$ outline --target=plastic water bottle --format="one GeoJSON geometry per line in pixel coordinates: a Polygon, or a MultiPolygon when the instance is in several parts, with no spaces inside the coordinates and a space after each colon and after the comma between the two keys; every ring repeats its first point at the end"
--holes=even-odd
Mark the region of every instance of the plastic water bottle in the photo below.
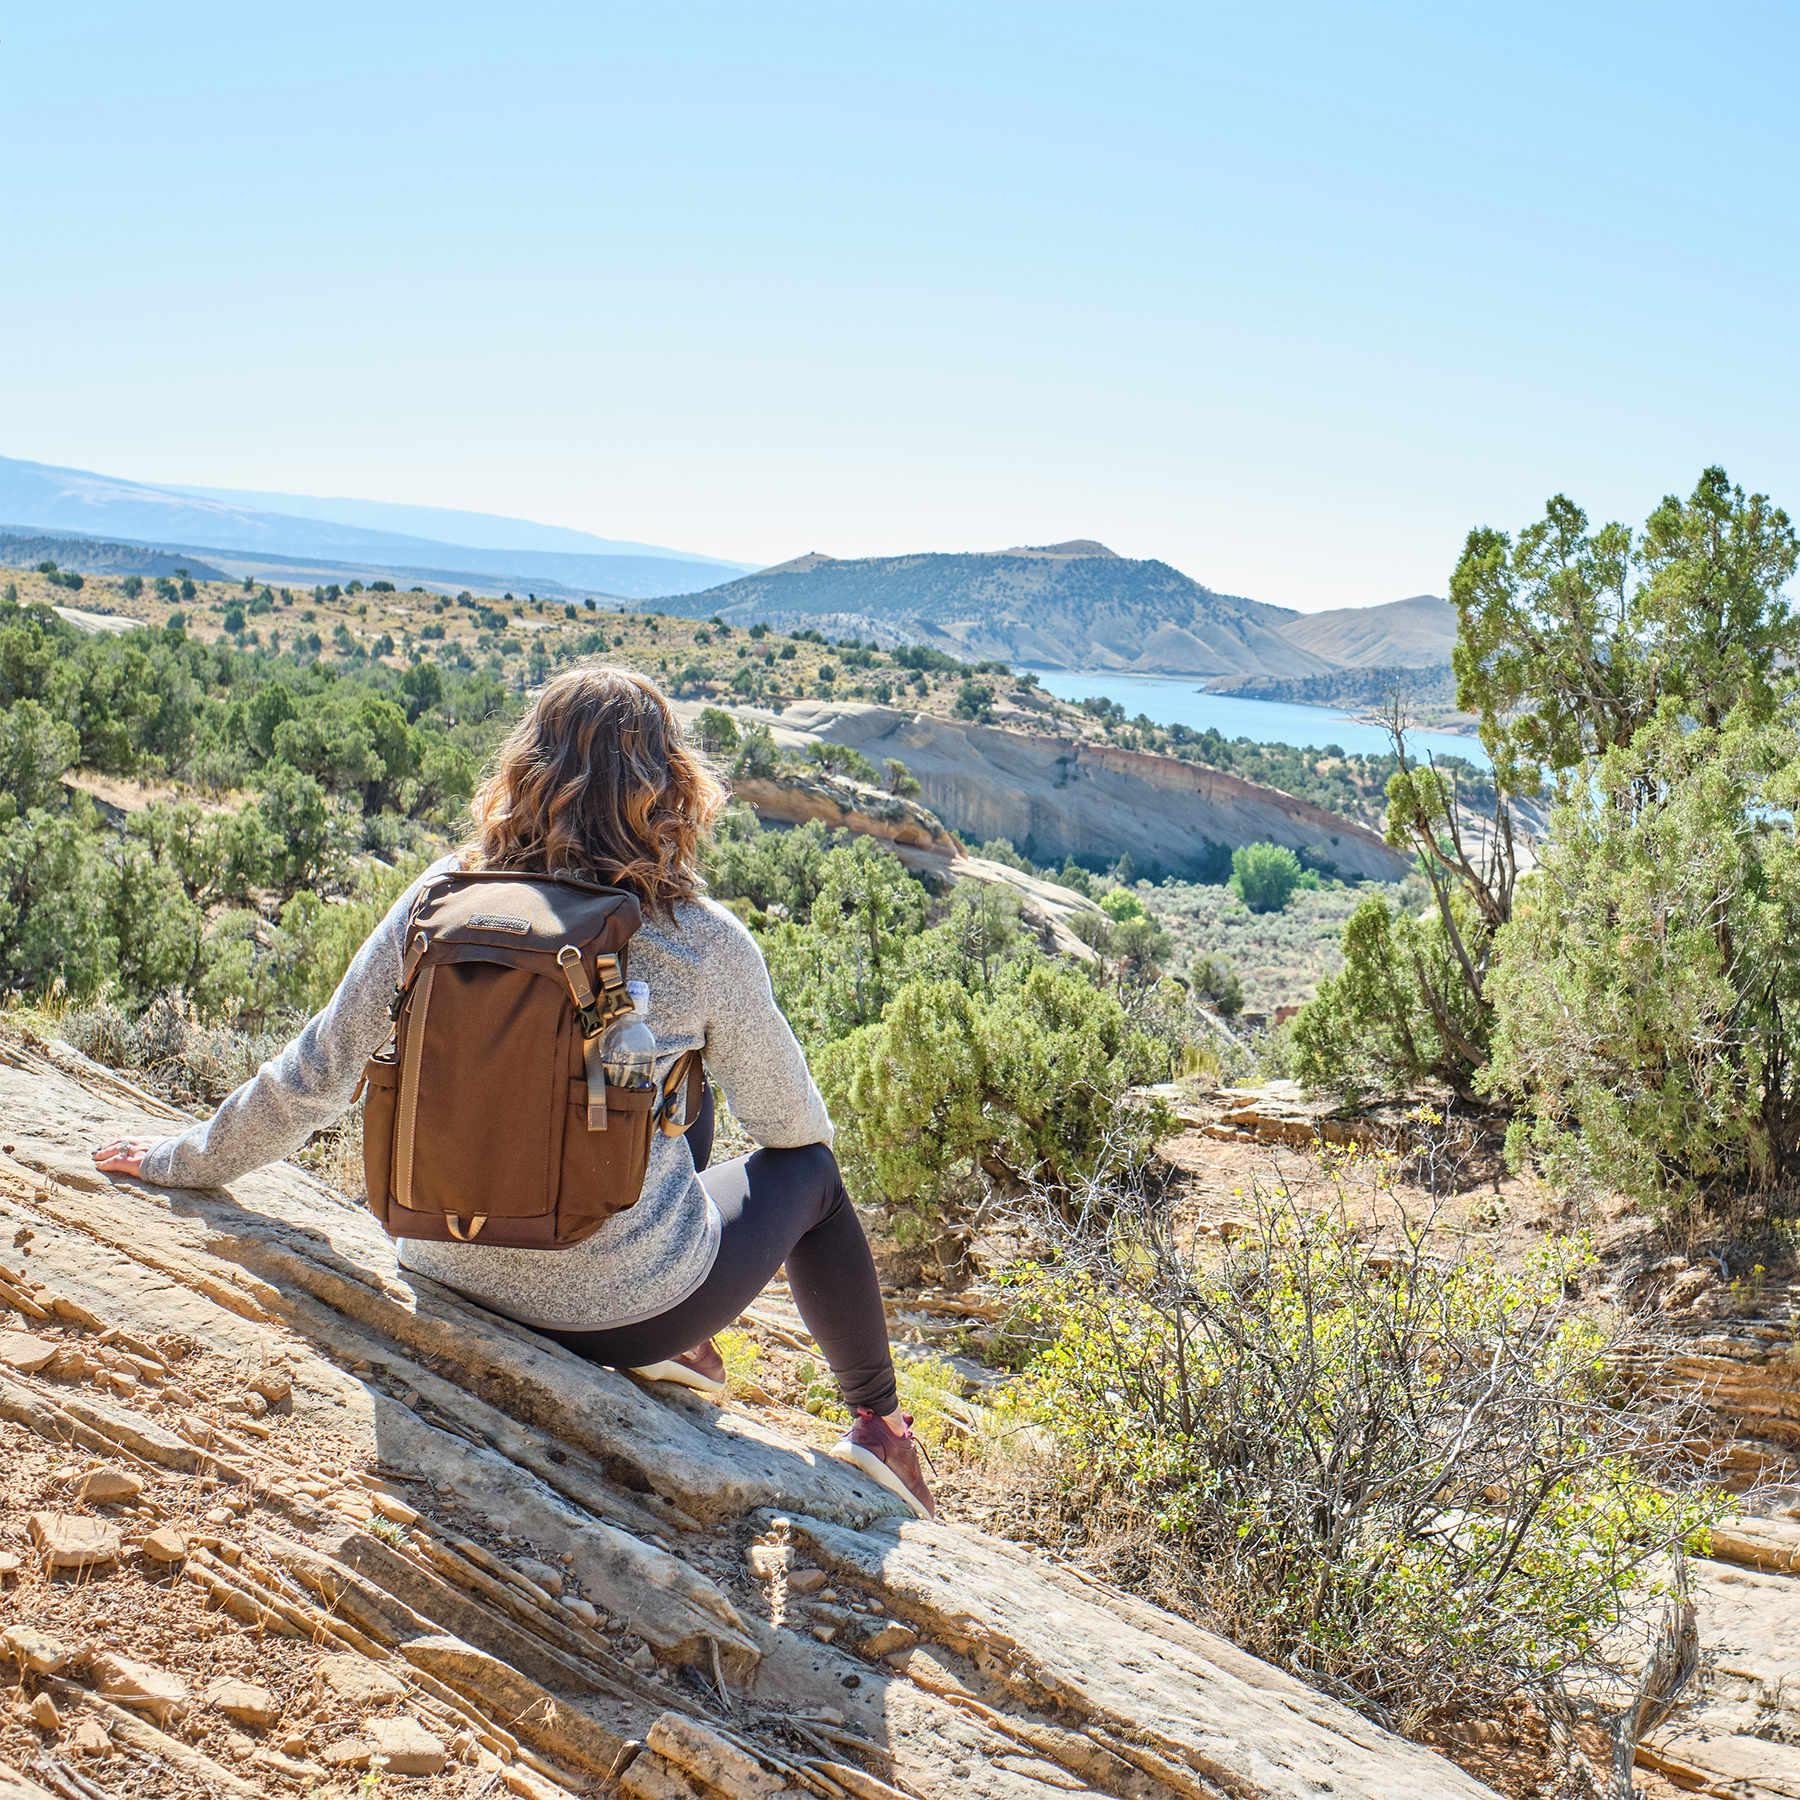
{"type": "Polygon", "coordinates": [[[608,1085],[625,1088],[649,1088],[655,1085],[656,1040],[648,1022],[649,991],[647,982],[634,980],[627,983],[627,993],[633,1008],[614,1024],[601,1048],[608,1085]]]}

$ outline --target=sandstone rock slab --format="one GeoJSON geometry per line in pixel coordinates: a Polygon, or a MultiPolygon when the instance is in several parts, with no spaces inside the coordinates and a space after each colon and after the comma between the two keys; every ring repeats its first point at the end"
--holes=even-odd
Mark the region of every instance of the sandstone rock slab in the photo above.
{"type": "Polygon", "coordinates": [[[44,1368],[56,1354],[60,1346],[59,1341],[16,1330],[0,1329],[0,1366],[22,1374],[34,1374],[44,1368]]]}
{"type": "MultiPolygon", "coordinates": [[[[618,1790],[700,1795],[708,1778],[694,1768],[724,1744],[773,1776],[793,1768],[794,1745],[764,1715],[814,1720],[812,1760],[847,1794],[971,1800],[1052,1800],[1077,1791],[1272,1800],[1383,1800],[1414,1793],[1452,1800],[1484,1794],[1479,1784],[1179,1621],[952,1525],[895,1530],[898,1503],[763,1415],[672,1404],[401,1271],[368,1212],[291,1166],[259,1172],[225,1193],[160,1193],[139,1184],[94,1184],[86,1146],[122,1131],[167,1130],[171,1112],[63,1048],[31,1045],[0,1024],[0,1114],[33,1175],[21,1181],[0,1160],[0,1219],[30,1226],[37,1287],[141,1344],[185,1341],[229,1396],[258,1368],[292,1372],[291,1415],[269,1416],[270,1438],[237,1435],[151,1383],[115,1399],[0,1369],[2,1428],[33,1433],[80,1456],[130,1457],[259,1497],[224,1545],[189,1555],[182,1582],[133,1586],[150,1604],[191,1605],[203,1588],[248,1635],[274,1619],[377,1679],[326,1687],[348,1768],[375,1762],[374,1723],[402,1706],[437,1737],[444,1705],[468,1718],[506,1791],[543,1800],[604,1791],[624,1750],[670,1712],[679,1716],[618,1790]],[[805,1519],[804,1551],[876,1635],[888,1620],[920,1641],[875,1660],[850,1622],[823,1644],[800,1622],[777,1626],[741,1571],[742,1531],[759,1513],[805,1519]],[[621,1629],[604,1635],[508,1577],[523,1544],[621,1629]],[[982,1672],[1022,1670],[1016,1694],[982,1672]]],[[[224,1752],[270,1785],[323,1768],[322,1757],[239,1747],[224,1752]]],[[[244,1792],[219,1764],[191,1759],[193,1792],[244,1792]]],[[[153,1727],[114,1709],[103,1715],[121,1743],[153,1727]]]]}
{"type": "Polygon", "coordinates": [[[265,1730],[273,1727],[281,1717],[281,1703],[273,1691],[261,1684],[233,1678],[222,1678],[209,1685],[202,1696],[207,1706],[238,1722],[265,1730]]]}
{"type": "Polygon", "coordinates": [[[116,1562],[121,1552],[121,1540],[118,1527],[106,1520],[89,1516],[45,1511],[31,1514],[27,1531],[46,1565],[53,1570],[79,1570],[110,1565],[116,1562]]]}
{"type": "Polygon", "coordinates": [[[104,1698],[161,1723],[186,1711],[191,1697],[186,1681],[171,1671],[116,1652],[102,1652],[94,1657],[89,1671],[96,1690],[104,1698]]]}
{"type": "Polygon", "coordinates": [[[28,1624],[14,1623],[0,1630],[0,1651],[32,1673],[41,1676],[57,1673],[69,1663],[72,1653],[61,1640],[28,1624]]]}
{"type": "Polygon", "coordinates": [[[79,1478],[74,1487],[78,1498],[93,1504],[118,1504],[136,1501],[143,1495],[144,1480],[133,1472],[108,1464],[93,1470],[79,1478]]]}
{"type": "Polygon", "coordinates": [[[415,1717],[402,1714],[369,1721],[365,1733],[383,1767],[390,1773],[408,1776],[426,1776],[438,1773],[448,1760],[445,1745],[415,1717]]]}

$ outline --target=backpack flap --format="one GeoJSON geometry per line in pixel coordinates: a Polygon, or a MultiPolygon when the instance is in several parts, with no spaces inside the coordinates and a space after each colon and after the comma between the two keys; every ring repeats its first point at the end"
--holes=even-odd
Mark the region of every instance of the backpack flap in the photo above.
{"type": "Polygon", "coordinates": [[[423,930],[432,946],[442,951],[453,945],[471,951],[489,948],[501,951],[508,961],[536,954],[545,956],[552,964],[563,947],[572,943],[587,952],[621,955],[642,922],[638,899],[622,890],[499,870],[444,876],[423,890],[408,932],[411,938],[423,930]]]}

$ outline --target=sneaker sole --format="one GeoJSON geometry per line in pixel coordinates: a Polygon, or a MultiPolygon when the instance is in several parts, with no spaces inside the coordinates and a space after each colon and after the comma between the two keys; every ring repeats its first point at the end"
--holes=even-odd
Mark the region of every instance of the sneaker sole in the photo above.
{"type": "Polygon", "coordinates": [[[857,1468],[885,1489],[903,1500],[917,1518],[929,1519],[933,1516],[918,1498],[881,1458],[857,1445],[844,1441],[832,1447],[830,1457],[857,1468]]]}
{"type": "Polygon", "coordinates": [[[629,1373],[643,1381],[683,1386],[710,1398],[723,1398],[728,1391],[728,1382],[714,1381],[683,1364],[672,1359],[630,1369],[629,1373]]]}

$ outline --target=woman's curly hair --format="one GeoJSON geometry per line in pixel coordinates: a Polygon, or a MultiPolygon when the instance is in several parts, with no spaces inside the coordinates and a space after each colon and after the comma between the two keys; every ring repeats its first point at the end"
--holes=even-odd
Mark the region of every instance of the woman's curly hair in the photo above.
{"type": "Polygon", "coordinates": [[[703,758],[689,745],[666,697],[651,681],[627,669],[603,666],[572,669],[549,680],[505,740],[473,801],[474,833],[461,852],[465,867],[565,875],[629,890],[652,912],[665,915],[676,903],[694,899],[705,886],[699,868],[700,849],[725,800],[723,787],[703,758]]]}

